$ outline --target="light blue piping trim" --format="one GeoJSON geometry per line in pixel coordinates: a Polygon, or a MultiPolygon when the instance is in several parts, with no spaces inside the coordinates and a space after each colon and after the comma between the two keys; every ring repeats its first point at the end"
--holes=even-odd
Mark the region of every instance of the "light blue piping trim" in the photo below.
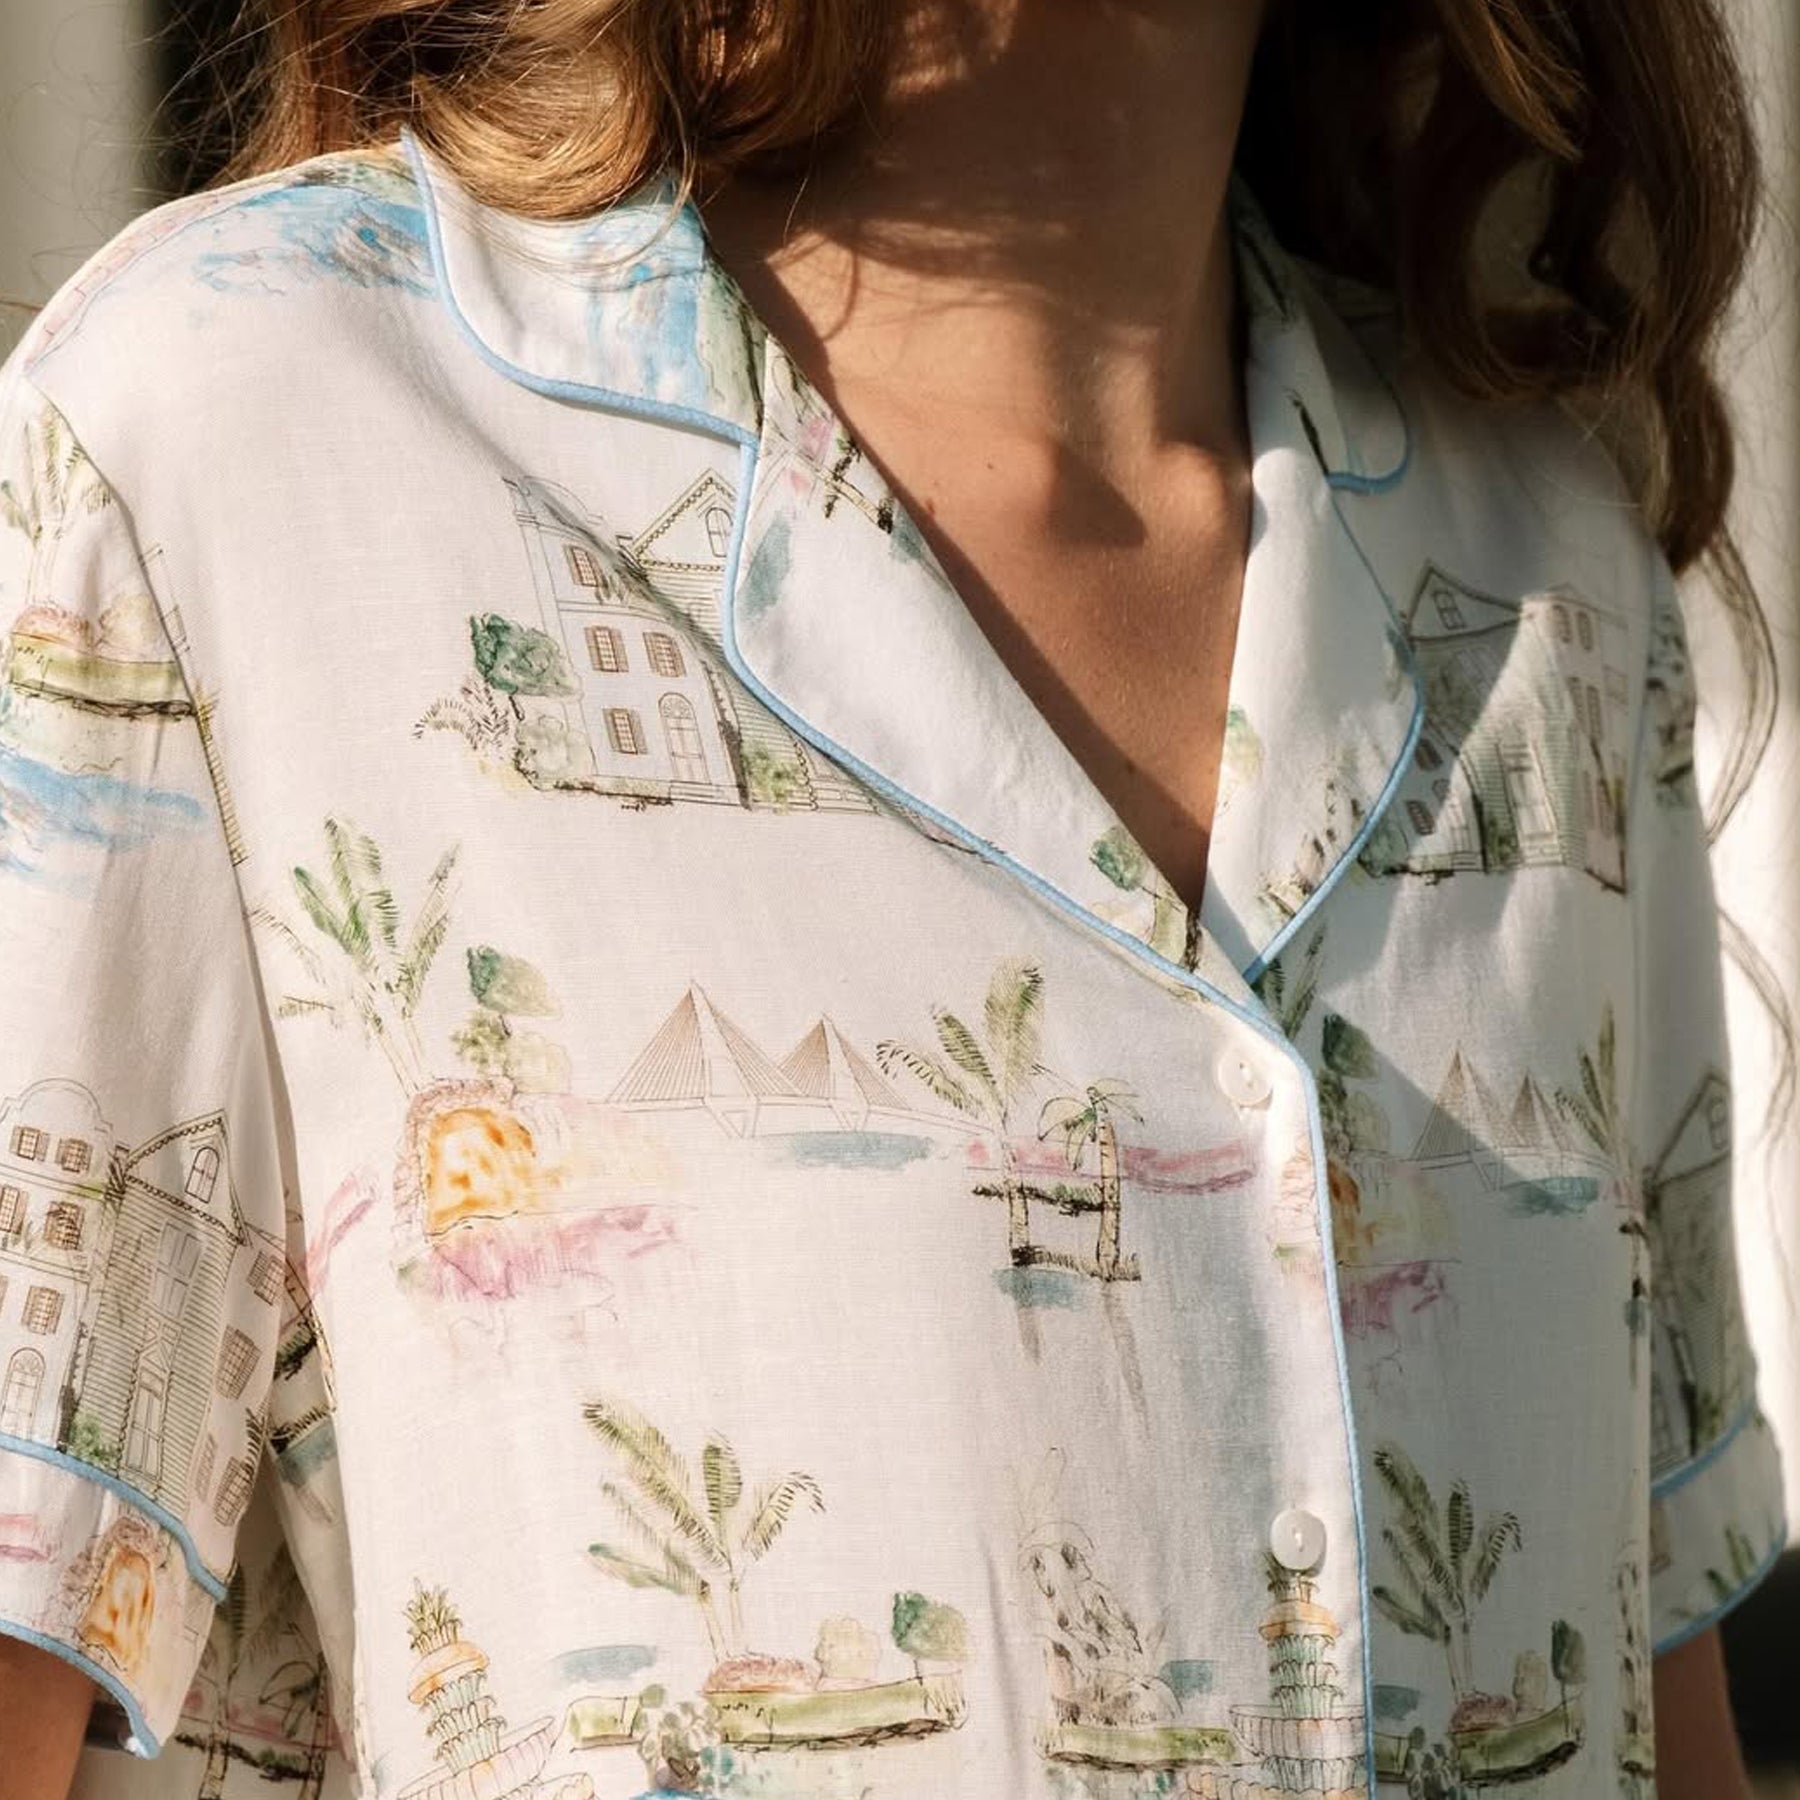
{"type": "Polygon", "coordinates": [[[986,860],[1002,868],[1057,907],[1212,1002],[1275,1046],[1296,1069],[1307,1105],[1326,1294],[1338,1380],[1358,1555],[1358,1600],[1362,1647],[1367,1793],[1373,1796],[1376,1770],[1373,1641],[1367,1525],[1329,1207],[1321,1117],[1314,1078],[1301,1053],[1267,1018],[1248,1011],[1194,973],[1089,911],[1028,868],[878,772],[800,717],[746,666],[736,640],[733,607],[759,449],[758,436],[723,418],[610,389],[541,377],[508,362],[485,345],[458,308],[445,269],[438,218],[430,186],[409,133],[401,133],[424,197],[432,261],[447,308],[461,333],[489,366],[518,384],[556,398],[696,428],[740,447],[740,474],[731,541],[722,579],[722,644],[729,666],[753,693],[796,732],[890,798],[926,816],[986,860]]]}
{"type": "Polygon", "coordinates": [[[880,773],[811,725],[761,682],[744,661],[735,636],[735,593],[759,448],[753,442],[742,446],[738,506],[721,588],[722,643],[729,666],[754,694],[792,729],[892,799],[920,813],[1065,912],[1213,1002],[1277,1047],[1296,1068],[1307,1103],[1310,1141],[1316,1171],[1315,1190],[1326,1290],[1338,1377],[1358,1552],[1358,1595],[1361,1617],[1367,1790],[1373,1795],[1376,1769],[1371,1606],[1369,1584],[1367,1529],[1329,1208],[1321,1118],[1313,1075],[1299,1051],[1268,1019],[1249,1012],[1194,973],[1091,912],[1036,873],[880,773]]]}
{"type": "Polygon", "coordinates": [[[1761,1562],[1732,1594],[1701,1618],[1689,1622],[1667,1638],[1653,1644],[1652,1657],[1668,1653],[1715,1626],[1753,1592],[1771,1572],[1787,1549],[1788,1532],[1784,1520],[1770,1549],[1761,1562]]]}
{"type": "Polygon", "coordinates": [[[181,1546],[190,1577],[216,1601],[224,1600],[227,1585],[207,1570],[183,1523],[167,1510],[112,1473],[45,1444],[0,1432],[0,1449],[31,1456],[108,1489],[160,1526],[181,1546]]]}
{"type": "MultiPolygon", "coordinates": [[[[1414,688],[1413,712],[1401,750],[1362,824],[1346,848],[1298,910],[1243,970],[1245,980],[1253,985],[1342,880],[1385,815],[1412,762],[1426,713],[1426,699],[1417,661],[1389,592],[1379,579],[1357,535],[1344,518],[1334,494],[1333,507],[1341,528],[1382,598],[1391,622],[1395,641],[1404,648],[1406,667],[1414,688]]],[[[1406,455],[1387,483],[1398,479],[1410,457],[1411,437],[1408,430],[1406,455]]],[[[1326,477],[1333,488],[1340,485],[1338,478],[1326,477]]]]}
{"type": "Polygon", "coordinates": [[[602,407],[704,432],[744,446],[755,443],[755,434],[732,421],[701,409],[581,383],[541,376],[500,356],[478,335],[458,302],[447,268],[435,191],[420,149],[409,127],[401,127],[401,140],[422,197],[431,263],[443,306],[460,334],[483,362],[513,383],[553,398],[602,407]]]}
{"type": "Polygon", "coordinates": [[[1713,1465],[1730,1447],[1741,1432],[1759,1416],[1759,1409],[1754,1399],[1747,1403],[1723,1434],[1697,1456],[1653,1481],[1650,1490],[1652,1497],[1657,1498],[1678,1490],[1713,1465]]]}
{"type": "Polygon", "coordinates": [[[132,1754],[146,1758],[155,1756],[160,1749],[160,1741],[148,1728],[135,1698],[114,1675],[68,1644],[39,1632],[0,1614],[0,1635],[8,1635],[47,1651],[86,1674],[119,1703],[131,1727],[132,1743],[126,1747],[132,1754]]]}

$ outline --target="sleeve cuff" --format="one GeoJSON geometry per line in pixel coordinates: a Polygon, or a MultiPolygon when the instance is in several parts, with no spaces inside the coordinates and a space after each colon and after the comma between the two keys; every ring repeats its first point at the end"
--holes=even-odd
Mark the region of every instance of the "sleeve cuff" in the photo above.
{"type": "Polygon", "coordinates": [[[112,1705],[96,1707],[97,1720],[122,1715],[119,1743],[137,1757],[154,1757],[175,1726],[204,1647],[217,1602],[214,1592],[194,1578],[185,1547],[175,1534],[96,1471],[91,1477],[72,1457],[0,1446],[0,1631],[44,1649],[88,1673],[112,1705]]]}
{"type": "Polygon", "coordinates": [[[1657,1484],[1650,1505],[1650,1595],[1654,1654],[1664,1654],[1715,1625],[1764,1580],[1787,1545],[1780,1455],[1766,1418],[1753,1409],[1732,1434],[1704,1456],[1657,1484]]]}

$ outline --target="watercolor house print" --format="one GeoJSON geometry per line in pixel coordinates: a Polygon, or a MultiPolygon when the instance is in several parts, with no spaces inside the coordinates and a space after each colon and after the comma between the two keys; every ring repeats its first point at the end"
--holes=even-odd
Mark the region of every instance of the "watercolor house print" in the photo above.
{"type": "MultiPolygon", "coordinates": [[[[246,1288],[257,1305],[280,1306],[289,1281],[284,1246],[246,1221],[233,1192],[226,1121],[218,1112],[178,1123],[138,1146],[119,1144],[93,1093],[75,1082],[46,1079],[0,1102],[0,1302],[20,1341],[0,1378],[0,1433],[55,1448],[104,1470],[186,1527],[203,1545],[234,1528],[245,1509],[263,1444],[263,1423],[245,1403],[259,1347],[235,1325],[217,1326],[233,1289],[246,1288]]],[[[148,1638],[153,1592],[148,1547],[121,1538],[90,1566],[88,1589],[63,1598],[77,1612],[72,1629],[100,1659],[128,1671],[148,1638]]]]}
{"type": "Polygon", "coordinates": [[[1481,593],[1428,564],[1402,620],[1424,688],[1427,710],[1411,767],[1360,857],[1370,875],[1450,876],[1460,872],[1554,866],[1583,870],[1609,889],[1624,888],[1624,797],[1629,747],[1628,633],[1616,615],[1568,589],[1554,589],[1511,600],[1481,593]]]}
{"type": "Polygon", "coordinates": [[[475,668],[456,696],[433,704],[416,728],[456,731],[480,757],[507,764],[534,787],[604,793],[631,805],[697,801],[758,809],[874,811],[871,794],[792,733],[731,676],[720,650],[719,600],[736,500],[730,485],[710,471],[697,479],[639,534],[620,538],[561,487],[528,478],[507,481],[512,514],[522,537],[534,598],[529,612],[483,614],[469,620],[475,668]]]}
{"type": "Polygon", "coordinates": [[[1753,1401],[1753,1371],[1747,1342],[1718,1298],[1733,1285],[1719,1276],[1734,1259],[1730,1198],[1731,1112],[1729,1079],[1715,1070],[1699,1082],[1644,1180],[1645,1222],[1658,1275],[1652,1302],[1652,1473],[1658,1477],[1690,1461],[1720,1439],[1753,1401]]]}

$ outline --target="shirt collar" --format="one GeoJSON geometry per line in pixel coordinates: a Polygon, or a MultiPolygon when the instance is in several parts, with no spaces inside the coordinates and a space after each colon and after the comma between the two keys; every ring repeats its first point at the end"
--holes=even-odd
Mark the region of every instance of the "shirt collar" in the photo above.
{"type": "Polygon", "coordinates": [[[1400,484],[1410,456],[1409,428],[1397,396],[1329,295],[1351,291],[1280,244],[1248,184],[1233,171],[1226,206],[1248,325],[1246,378],[1256,507],[1231,680],[1231,714],[1200,929],[1005,668],[898,500],[711,253],[697,208],[660,175],[598,214],[565,222],[525,221],[474,203],[409,133],[405,144],[423,191],[441,297],[478,354],[513,379],[548,394],[705,431],[740,446],[733,552],[721,576],[722,654],[771,710],[923,825],[1000,862],[1110,933],[1205,974],[1239,998],[1351,864],[1391,796],[1422,713],[1399,622],[1341,503],[1373,504],[1400,484]]]}

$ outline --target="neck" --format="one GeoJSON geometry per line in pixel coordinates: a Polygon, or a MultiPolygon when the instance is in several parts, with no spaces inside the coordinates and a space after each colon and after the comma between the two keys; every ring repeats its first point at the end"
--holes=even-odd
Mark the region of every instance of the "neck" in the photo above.
{"type": "Polygon", "coordinates": [[[863,127],[799,179],[737,180],[701,202],[716,252],[833,401],[874,402],[949,424],[965,415],[984,429],[1122,475],[1170,446],[1228,462],[1243,456],[1235,288],[1222,207],[1260,19],[1259,0],[903,0],[893,51],[863,127]]]}

